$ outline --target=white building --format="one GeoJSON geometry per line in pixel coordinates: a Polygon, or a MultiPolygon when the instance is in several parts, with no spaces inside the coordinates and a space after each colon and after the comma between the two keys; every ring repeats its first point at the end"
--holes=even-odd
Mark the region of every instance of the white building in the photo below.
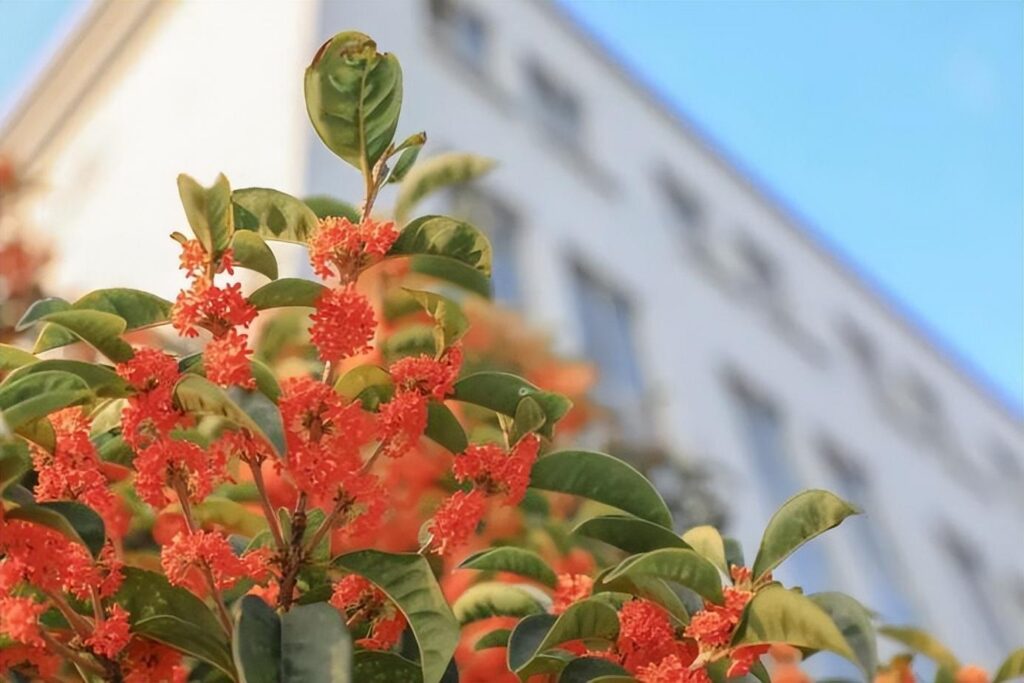
{"type": "Polygon", "coordinates": [[[501,166],[472,192],[435,199],[435,208],[470,213],[492,234],[498,295],[565,339],[566,350],[590,355],[605,372],[599,395],[619,410],[623,438],[658,443],[676,457],[696,456],[716,462],[720,491],[731,503],[731,529],[752,554],[770,511],[799,488],[824,487],[838,491],[868,510],[818,546],[798,553],[790,577],[812,590],[835,586],[857,596],[895,622],[914,622],[931,629],[967,659],[991,666],[1024,636],[1024,425],[1017,415],[814,237],[769,193],[755,184],[547,1],[417,0],[306,2],[155,2],[97,2],[0,131],[0,147],[51,185],[36,218],[62,251],[54,273],[62,294],[127,283],[171,297],[178,286],[175,254],[163,237],[183,223],[173,179],[182,170],[206,182],[223,170],[236,187],[269,186],[297,194],[327,193],[357,199],[361,180],[315,139],[303,109],[301,73],[317,46],[338,30],[358,28],[398,55],[405,71],[405,102],[399,134],[428,130],[429,150],[460,149],[499,158],[501,166]]]}

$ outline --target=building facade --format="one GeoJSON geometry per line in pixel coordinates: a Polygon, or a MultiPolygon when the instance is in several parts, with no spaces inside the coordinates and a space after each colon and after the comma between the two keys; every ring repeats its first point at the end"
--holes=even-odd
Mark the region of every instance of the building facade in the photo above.
{"type": "MultiPolygon", "coordinates": [[[[476,186],[433,198],[428,208],[468,216],[490,235],[494,248],[497,298],[523,311],[531,323],[556,332],[565,353],[590,357],[602,371],[596,395],[618,416],[609,435],[621,442],[666,453],[654,477],[669,497],[686,488],[673,479],[674,463],[712,462],[715,488],[730,504],[728,529],[752,553],[770,513],[793,492],[814,486],[834,490],[867,510],[817,545],[799,550],[785,579],[812,591],[834,587],[852,593],[893,623],[917,623],[933,631],[966,659],[990,666],[1024,638],[1024,427],[1019,418],[817,239],[782,205],[630,75],[551,3],[544,0],[336,0],[298,3],[98,3],[83,17],[80,30],[1,129],[0,148],[50,183],[35,219],[62,249],[55,273],[63,294],[127,282],[171,297],[177,287],[174,252],[157,240],[183,223],[173,183],[181,170],[206,182],[223,170],[235,186],[270,186],[294,193],[359,197],[361,180],[315,140],[303,109],[300,74],[317,46],[340,29],[357,28],[400,57],[406,77],[401,135],[424,129],[431,135],[426,153],[465,149],[501,160],[498,168],[476,186]],[[128,263],[104,263],[112,246],[133,250],[128,263]]],[[[283,254],[300,269],[301,253],[283,254]]]]}

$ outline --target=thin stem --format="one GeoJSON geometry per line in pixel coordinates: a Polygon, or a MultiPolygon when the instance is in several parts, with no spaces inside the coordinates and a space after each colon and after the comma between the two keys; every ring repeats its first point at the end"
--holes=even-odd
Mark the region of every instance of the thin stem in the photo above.
{"type": "Polygon", "coordinates": [[[40,634],[46,645],[50,649],[55,653],[76,664],[80,667],[98,675],[103,675],[107,673],[104,667],[84,657],[67,646],[53,638],[47,631],[41,629],[40,634]]]}
{"type": "Polygon", "coordinates": [[[263,477],[260,463],[251,461],[247,461],[253,477],[254,483],[258,492],[262,508],[275,542],[276,546],[280,552],[284,551],[286,546],[279,520],[268,497],[263,477]]]}
{"type": "Polygon", "coordinates": [[[62,595],[49,590],[43,589],[43,593],[50,599],[76,632],[78,636],[84,639],[90,636],[94,626],[84,617],[76,612],[65,599],[62,595]]]}
{"type": "MultiPolygon", "coordinates": [[[[200,567],[215,601],[220,622],[230,640],[233,629],[232,621],[221,592],[218,588],[210,566],[205,561],[201,561],[200,567]]],[[[186,487],[180,476],[174,476],[173,487],[178,497],[190,536],[196,534],[199,529],[193,514],[186,487]]]]}
{"type": "Polygon", "coordinates": [[[96,587],[90,587],[90,593],[92,602],[94,617],[96,621],[97,625],[103,621],[104,617],[104,612],[98,591],[96,587]]]}
{"type": "Polygon", "coordinates": [[[290,609],[293,599],[293,594],[298,575],[305,557],[303,545],[307,521],[306,508],[308,502],[307,493],[301,492],[292,515],[291,526],[291,536],[285,556],[282,563],[282,577],[280,581],[279,607],[286,611],[290,609]]]}
{"type": "Polygon", "coordinates": [[[350,508],[352,501],[346,498],[343,498],[338,501],[333,509],[325,518],[304,549],[305,554],[312,553],[319,543],[329,531],[340,516],[350,508]]]}

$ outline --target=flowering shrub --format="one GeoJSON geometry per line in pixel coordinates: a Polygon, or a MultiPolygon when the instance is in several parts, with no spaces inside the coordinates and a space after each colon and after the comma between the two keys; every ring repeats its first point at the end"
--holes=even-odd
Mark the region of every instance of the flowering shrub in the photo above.
{"type": "MultiPolygon", "coordinates": [[[[707,681],[751,675],[768,680],[762,658],[780,644],[840,654],[869,676],[904,676],[896,664],[879,669],[871,613],[842,593],[806,595],[773,581],[771,572],[797,548],[856,512],[828,491],[809,491],[792,498],[770,519],[754,561],[748,566],[737,543],[702,525],[677,536],[669,509],[652,485],[630,465],[604,453],[558,448],[555,426],[568,433],[580,425],[569,398],[492,367],[486,344],[509,331],[485,325],[482,339],[468,333],[473,296],[488,295],[491,254],[487,239],[469,223],[442,216],[416,217],[400,226],[372,212],[384,184],[401,183],[396,215],[404,216],[431,190],[478,175],[488,164],[467,155],[448,155],[417,165],[425,134],[393,142],[402,99],[399,62],[360,33],[341,33],[321,48],[305,76],[310,119],[324,143],[365,178],[360,208],[320,197],[305,202],[268,188],[231,189],[223,175],[208,189],[183,175],[177,184],[192,236],[174,232],[188,286],[171,302],[135,289],[100,289],[72,303],[53,298],[36,302],[21,319],[19,329],[39,329],[33,353],[0,345],[0,666],[20,680],[201,681],[707,681]],[[316,280],[279,277],[273,240],[305,244],[316,280]],[[39,354],[82,342],[110,362],[39,358],[39,354]],[[234,279],[242,268],[269,280],[255,290],[234,279]],[[160,342],[148,329],[169,324],[178,337],[160,342]]],[[[499,358],[572,394],[584,393],[590,374],[533,350],[528,359],[499,358]]],[[[946,661],[941,670],[963,683],[979,680],[978,671],[946,661]]],[[[1023,673],[1024,653],[1018,651],[995,677],[995,683],[1023,673]]],[[[889,629],[911,648],[936,656],[905,630],[889,629]]]]}

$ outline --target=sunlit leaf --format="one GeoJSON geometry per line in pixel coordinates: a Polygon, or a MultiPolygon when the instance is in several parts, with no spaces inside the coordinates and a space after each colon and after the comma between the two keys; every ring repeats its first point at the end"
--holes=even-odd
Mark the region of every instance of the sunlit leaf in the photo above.
{"type": "Polygon", "coordinates": [[[0,385],[0,418],[12,432],[23,425],[63,408],[83,403],[91,399],[94,395],[84,380],[75,374],[63,371],[49,370],[28,375],[0,385]]]}
{"type": "Polygon", "coordinates": [[[689,548],[690,546],[678,536],[664,526],[631,516],[617,515],[609,515],[591,518],[583,522],[574,529],[573,533],[605,542],[629,553],[641,553],[662,548],[689,548]]]}
{"type": "Polygon", "coordinates": [[[723,603],[723,596],[720,573],[713,564],[692,549],[666,548],[645,553],[627,558],[613,571],[607,575],[606,581],[612,581],[621,576],[644,576],[658,578],[685,586],[710,601],[717,603],[723,603]]]}
{"type": "Polygon", "coordinates": [[[806,596],[827,613],[843,635],[856,657],[856,662],[869,678],[873,677],[878,667],[877,637],[870,612],[854,598],[840,592],[824,592],[806,596]]]}
{"type": "Polygon", "coordinates": [[[318,226],[317,215],[305,203],[294,197],[283,192],[266,188],[245,188],[233,192],[231,196],[235,226],[238,231],[251,231],[264,239],[306,244],[318,226]]]}
{"type": "Polygon", "coordinates": [[[318,299],[327,288],[319,283],[301,278],[283,278],[268,283],[252,292],[248,297],[248,301],[259,310],[289,306],[314,307],[318,299]]]}
{"type": "Polygon", "coordinates": [[[484,550],[477,553],[464,560],[459,566],[465,569],[474,569],[484,571],[492,571],[507,572],[535,580],[552,588],[556,586],[556,575],[546,561],[533,551],[512,546],[506,546],[484,550]]]}
{"type": "Polygon", "coordinates": [[[496,165],[493,160],[469,153],[451,152],[437,155],[419,162],[408,172],[400,186],[399,193],[395,206],[395,215],[399,222],[404,222],[418,203],[431,194],[439,190],[474,180],[484,175],[496,165]]]}
{"type": "Polygon", "coordinates": [[[236,266],[248,269],[262,274],[271,280],[275,280],[278,276],[278,264],[274,253],[258,233],[250,230],[239,230],[234,234],[231,244],[233,259],[236,266]]]}
{"type": "Polygon", "coordinates": [[[529,591],[526,586],[516,585],[495,581],[488,581],[472,585],[458,597],[451,607],[458,622],[463,625],[496,616],[507,616],[522,617],[545,612],[545,607],[539,601],[537,593],[529,591]]]}
{"type": "Polygon", "coordinates": [[[726,559],[724,542],[718,530],[708,524],[691,528],[682,535],[682,539],[695,551],[722,571],[725,575],[729,576],[729,567],[726,559]]]}
{"type": "Polygon", "coordinates": [[[207,252],[218,258],[230,245],[234,227],[230,184],[224,175],[220,174],[212,186],[205,188],[188,175],[180,174],[177,179],[179,194],[189,224],[197,239],[207,252]]]}
{"type": "Polygon", "coordinates": [[[882,626],[877,629],[878,633],[907,647],[913,651],[928,657],[939,665],[954,671],[960,668],[960,663],[952,651],[930,634],[920,629],[910,627],[882,626]]]}
{"type": "Polygon", "coordinates": [[[752,570],[755,578],[760,578],[775,568],[787,557],[805,543],[839,524],[848,517],[859,513],[855,507],[831,493],[823,490],[808,490],[794,496],[785,502],[773,516],[766,527],[752,570]]]}

